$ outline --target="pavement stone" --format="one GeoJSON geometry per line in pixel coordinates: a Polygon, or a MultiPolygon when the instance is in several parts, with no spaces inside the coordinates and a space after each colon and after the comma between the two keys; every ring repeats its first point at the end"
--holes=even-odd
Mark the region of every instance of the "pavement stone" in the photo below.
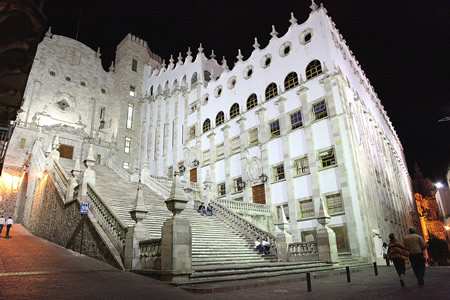
{"type": "Polygon", "coordinates": [[[379,276],[375,276],[372,268],[363,268],[351,274],[352,283],[347,283],[346,275],[320,276],[312,279],[312,292],[307,292],[305,276],[291,277],[284,283],[272,285],[256,281],[243,282],[231,291],[226,284],[217,283],[213,285],[215,294],[195,294],[150,278],[119,270],[104,263],[64,248],[32,235],[20,225],[16,224],[11,231],[12,238],[0,237],[0,299],[164,299],[340,299],[450,299],[450,267],[427,267],[425,277],[425,286],[418,287],[410,266],[406,271],[405,288],[401,288],[394,267],[379,267],[379,276]],[[240,289],[252,283],[255,288],[240,289]],[[220,291],[221,284],[224,291],[220,291]]]}

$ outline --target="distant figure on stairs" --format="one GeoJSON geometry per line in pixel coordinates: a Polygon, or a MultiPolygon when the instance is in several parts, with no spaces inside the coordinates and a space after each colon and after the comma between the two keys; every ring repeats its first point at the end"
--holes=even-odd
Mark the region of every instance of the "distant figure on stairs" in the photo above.
{"type": "Polygon", "coordinates": [[[213,214],[213,208],[211,204],[209,203],[208,203],[206,211],[206,215],[208,216],[212,216],[213,214]]]}
{"type": "Polygon", "coordinates": [[[265,237],[262,243],[263,247],[264,247],[265,251],[264,250],[265,255],[268,255],[270,251],[270,242],[267,241],[267,237],[266,239],[265,237]]]}
{"type": "Polygon", "coordinates": [[[202,216],[207,215],[206,208],[204,204],[204,202],[202,202],[199,206],[198,211],[202,216]]]}
{"type": "Polygon", "coordinates": [[[261,244],[260,239],[259,237],[258,237],[255,242],[255,249],[259,251],[260,252],[264,252],[265,255],[268,255],[268,253],[265,247],[261,244]]]}

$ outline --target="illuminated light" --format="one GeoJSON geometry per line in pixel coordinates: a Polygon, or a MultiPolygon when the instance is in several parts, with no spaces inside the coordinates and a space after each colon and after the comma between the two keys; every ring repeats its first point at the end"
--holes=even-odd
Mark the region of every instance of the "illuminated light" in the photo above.
{"type": "Polygon", "coordinates": [[[38,171],[37,175],[36,175],[38,180],[41,180],[43,177],[43,172],[42,171],[38,171]]]}
{"type": "Polygon", "coordinates": [[[12,181],[12,183],[13,191],[17,191],[20,185],[21,179],[21,178],[17,176],[13,176],[12,181]]]}
{"type": "Polygon", "coordinates": [[[450,230],[450,226],[444,226],[446,230],[450,230]]]}
{"type": "Polygon", "coordinates": [[[437,182],[435,185],[437,189],[444,187],[442,186],[444,185],[440,182],[437,182]]]}

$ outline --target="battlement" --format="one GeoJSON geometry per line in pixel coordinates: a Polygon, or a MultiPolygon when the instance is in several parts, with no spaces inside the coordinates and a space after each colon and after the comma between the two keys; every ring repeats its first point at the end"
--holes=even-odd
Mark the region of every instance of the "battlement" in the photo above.
{"type": "Polygon", "coordinates": [[[121,41],[117,47],[118,48],[119,48],[128,42],[132,42],[146,49],[151,59],[152,59],[158,62],[158,63],[162,63],[163,61],[161,57],[155,53],[152,52],[149,47],[147,42],[144,40],[130,33],[128,33],[126,37],[121,41]]]}

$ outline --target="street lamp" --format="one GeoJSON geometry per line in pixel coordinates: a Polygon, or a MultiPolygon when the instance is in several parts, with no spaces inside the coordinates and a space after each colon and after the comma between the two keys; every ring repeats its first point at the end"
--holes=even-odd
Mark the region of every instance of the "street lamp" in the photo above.
{"type": "Polygon", "coordinates": [[[263,173],[259,176],[259,177],[262,182],[265,183],[268,179],[267,175],[263,173]]]}
{"type": "Polygon", "coordinates": [[[444,185],[440,182],[436,182],[438,183],[435,183],[435,187],[438,189],[442,188],[443,186],[444,185]]]}
{"type": "Polygon", "coordinates": [[[240,180],[237,184],[240,191],[241,191],[245,188],[246,184],[244,181],[240,180]]]}

